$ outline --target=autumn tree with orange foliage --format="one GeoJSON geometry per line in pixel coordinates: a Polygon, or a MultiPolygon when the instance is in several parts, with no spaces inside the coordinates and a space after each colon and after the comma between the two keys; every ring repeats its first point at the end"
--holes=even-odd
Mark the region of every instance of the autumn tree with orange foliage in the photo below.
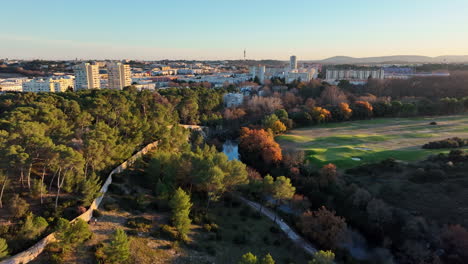
{"type": "Polygon", "coordinates": [[[349,107],[349,104],[345,103],[340,103],[338,107],[339,107],[340,113],[343,121],[344,120],[349,120],[351,118],[353,110],[349,107]]]}
{"type": "Polygon", "coordinates": [[[356,101],[351,107],[351,108],[353,112],[353,116],[357,118],[358,119],[367,119],[373,116],[373,107],[369,102],[365,101],[356,101]]]}
{"type": "Polygon", "coordinates": [[[315,123],[322,123],[331,119],[331,112],[326,109],[321,107],[315,106],[317,107],[313,107],[310,114],[311,114],[312,118],[315,123]]]}
{"type": "Polygon", "coordinates": [[[328,210],[323,206],[316,211],[310,211],[306,212],[301,216],[299,225],[301,229],[303,234],[312,241],[318,244],[325,249],[335,249],[345,238],[347,227],[345,219],[341,217],[335,215],[335,212],[328,210]]]}
{"type": "Polygon", "coordinates": [[[273,135],[262,129],[251,129],[244,127],[241,130],[239,149],[239,151],[243,161],[249,164],[255,165],[256,169],[260,166],[266,166],[263,168],[279,163],[282,159],[282,152],[280,147],[278,143],[274,141],[273,135]]]}

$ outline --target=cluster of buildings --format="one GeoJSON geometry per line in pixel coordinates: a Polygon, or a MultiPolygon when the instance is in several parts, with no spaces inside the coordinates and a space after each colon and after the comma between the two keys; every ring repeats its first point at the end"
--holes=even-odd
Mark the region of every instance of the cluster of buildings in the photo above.
{"type": "Polygon", "coordinates": [[[66,76],[62,77],[37,78],[27,81],[23,82],[22,87],[22,92],[64,92],[68,90],[73,90],[74,84],[74,80],[73,76],[66,76]]]}
{"type": "Polygon", "coordinates": [[[313,79],[317,78],[318,72],[318,68],[314,67],[304,67],[298,68],[297,56],[291,56],[290,59],[289,66],[285,68],[267,68],[263,65],[261,65],[250,67],[250,75],[252,79],[258,79],[259,83],[263,84],[265,81],[265,79],[269,79],[273,77],[284,78],[286,83],[290,83],[296,81],[300,81],[307,82],[313,79]]]}
{"type": "Polygon", "coordinates": [[[29,79],[26,77],[23,77],[19,78],[14,78],[0,79],[0,85],[1,91],[21,92],[22,90],[23,92],[23,82],[27,82],[29,79]]]}
{"type": "MultiPolygon", "coordinates": [[[[73,61],[44,62],[44,65],[38,65],[37,61],[32,62],[34,70],[44,69],[41,75],[50,74],[50,77],[41,77],[29,79],[25,77],[0,79],[0,91],[29,92],[62,92],[70,90],[76,91],[90,89],[110,89],[121,90],[127,86],[133,85],[139,90],[152,90],[160,88],[172,87],[176,82],[178,86],[184,86],[184,83],[209,83],[214,87],[224,87],[228,85],[240,85],[251,80],[263,84],[272,78],[281,78],[287,83],[298,81],[307,82],[318,77],[319,72],[322,72],[322,64],[304,62],[299,64],[297,56],[291,56],[286,66],[276,66],[268,67],[264,65],[252,66],[248,72],[242,62],[216,61],[195,62],[179,61],[160,61],[156,62],[144,61],[118,61],[98,61],[93,63],[73,61]]],[[[369,65],[365,67],[352,67],[345,69],[328,66],[325,73],[324,80],[332,84],[337,84],[342,80],[347,80],[354,84],[364,84],[370,79],[407,79],[415,77],[450,76],[448,72],[417,73],[411,66],[376,65],[369,65]]],[[[22,67],[32,61],[17,61],[8,59],[2,61],[3,64],[12,67],[22,67]]],[[[240,99],[228,99],[235,98],[231,96],[226,100],[238,103],[240,99]]]]}
{"type": "Polygon", "coordinates": [[[359,85],[360,84],[366,84],[369,78],[374,79],[408,79],[416,77],[446,77],[450,76],[450,72],[416,72],[413,68],[407,67],[386,67],[382,68],[377,68],[355,69],[327,69],[326,74],[325,81],[332,84],[337,84],[341,80],[346,80],[353,84],[359,85]]]}
{"type": "Polygon", "coordinates": [[[450,76],[450,72],[417,72],[413,69],[415,68],[405,67],[388,67],[384,68],[385,75],[385,79],[408,79],[416,77],[446,77],[450,76]]]}
{"type": "MultiPolygon", "coordinates": [[[[111,89],[120,90],[127,86],[133,85],[139,90],[149,89],[150,90],[169,87],[176,82],[181,83],[209,83],[214,87],[221,87],[233,84],[236,85],[251,80],[251,75],[243,71],[243,69],[224,61],[191,62],[175,61],[177,62],[163,61],[158,63],[145,61],[133,62],[132,67],[123,61],[118,62],[108,61],[87,62],[67,61],[58,63],[64,67],[59,67],[63,72],[59,72],[54,69],[49,70],[49,74],[53,77],[27,78],[16,78],[0,79],[0,83],[1,91],[32,92],[60,92],[70,90],[77,91],[89,89],[111,89]]],[[[14,67],[20,67],[28,62],[6,60],[14,67]]]]}
{"type": "Polygon", "coordinates": [[[122,90],[123,88],[132,84],[132,74],[130,68],[130,66],[119,62],[110,62],[105,64],[107,70],[107,74],[102,74],[100,69],[103,65],[98,64],[84,63],[78,64],[73,67],[74,75],[67,75],[58,73],[50,77],[38,77],[30,79],[26,77],[16,78],[9,78],[1,80],[0,81],[1,92],[9,91],[18,92],[55,92],[76,91],[90,89],[99,89],[104,88],[122,90]]]}
{"type": "MultiPolygon", "coordinates": [[[[90,89],[101,89],[101,77],[99,68],[99,64],[82,63],[74,67],[75,79],[75,91],[90,89]]],[[[132,84],[132,82],[130,66],[119,62],[114,63],[106,63],[107,71],[107,88],[111,89],[122,90],[123,88],[132,84]]]]}
{"type": "Polygon", "coordinates": [[[341,80],[346,80],[353,84],[366,84],[369,78],[376,79],[384,79],[385,74],[383,69],[327,69],[326,74],[325,81],[326,81],[332,84],[337,84],[341,80]]]}

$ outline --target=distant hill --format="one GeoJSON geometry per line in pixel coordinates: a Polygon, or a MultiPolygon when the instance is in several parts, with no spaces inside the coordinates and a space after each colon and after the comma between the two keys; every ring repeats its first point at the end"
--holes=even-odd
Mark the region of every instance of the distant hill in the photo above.
{"type": "Polygon", "coordinates": [[[323,60],[313,61],[325,64],[362,64],[385,63],[468,63],[468,55],[452,55],[433,57],[413,55],[397,55],[395,56],[367,57],[359,58],[350,57],[346,56],[337,56],[329,58],[323,60]]]}

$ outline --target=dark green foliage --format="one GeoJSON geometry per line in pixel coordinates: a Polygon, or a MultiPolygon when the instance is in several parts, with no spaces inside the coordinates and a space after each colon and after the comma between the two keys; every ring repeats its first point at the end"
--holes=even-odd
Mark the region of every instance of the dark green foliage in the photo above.
{"type": "Polygon", "coordinates": [[[62,218],[60,218],[57,223],[56,228],[56,238],[58,241],[56,242],[59,247],[61,247],[63,252],[66,252],[70,250],[76,245],[82,243],[92,237],[92,233],[87,223],[81,219],[77,219],[76,221],[72,223],[62,218]]]}
{"type": "Polygon", "coordinates": [[[410,180],[417,183],[418,183],[439,182],[444,181],[447,177],[444,171],[440,169],[433,169],[425,170],[421,168],[419,168],[411,175],[410,180]]]}
{"type": "Polygon", "coordinates": [[[164,238],[173,241],[178,239],[179,238],[177,230],[168,225],[161,225],[160,228],[160,232],[163,237],[164,238]]]}
{"type": "Polygon", "coordinates": [[[29,209],[29,204],[17,194],[15,194],[11,199],[9,203],[9,209],[11,213],[13,216],[18,218],[24,216],[27,212],[29,209]]]}
{"type": "Polygon", "coordinates": [[[8,250],[8,245],[5,239],[1,238],[0,239],[0,260],[8,256],[9,251],[8,250]]]}
{"type": "Polygon", "coordinates": [[[105,210],[110,211],[118,210],[119,209],[119,205],[117,203],[113,202],[108,202],[104,204],[103,207],[105,210]]]}
{"type": "Polygon", "coordinates": [[[126,223],[126,226],[137,229],[137,230],[146,232],[150,230],[152,227],[152,221],[143,217],[136,217],[134,218],[128,219],[126,223]]]}
{"type": "Polygon", "coordinates": [[[18,233],[18,236],[26,240],[34,240],[38,238],[46,229],[48,225],[47,221],[43,218],[38,216],[35,216],[31,213],[29,213],[23,223],[18,233]]]}
{"type": "Polygon", "coordinates": [[[94,173],[86,179],[82,181],[79,187],[79,190],[81,195],[81,199],[83,203],[84,206],[89,206],[95,198],[99,197],[100,193],[99,194],[100,188],[100,181],[98,177],[94,173]]]}
{"type": "Polygon", "coordinates": [[[121,229],[117,229],[113,235],[111,239],[110,243],[104,245],[101,251],[97,251],[96,254],[98,258],[103,260],[105,264],[106,263],[113,264],[118,264],[127,263],[130,256],[130,249],[129,240],[125,232],[121,229]]]}
{"type": "Polygon", "coordinates": [[[233,239],[233,243],[234,243],[238,245],[244,245],[249,243],[249,238],[247,234],[243,233],[238,233],[240,234],[235,235],[233,239]]]}
{"type": "Polygon", "coordinates": [[[434,149],[453,148],[458,148],[466,146],[468,146],[468,139],[463,139],[456,137],[452,137],[454,138],[448,138],[443,140],[430,142],[422,146],[424,147],[421,148],[428,149],[434,149]]]}
{"type": "Polygon", "coordinates": [[[102,216],[102,212],[100,210],[96,209],[94,210],[93,211],[93,217],[94,217],[98,218],[102,216]]]}
{"type": "Polygon", "coordinates": [[[190,211],[191,206],[192,208],[192,204],[190,201],[190,196],[184,191],[180,188],[178,188],[169,203],[172,210],[172,220],[173,224],[178,231],[182,239],[185,240],[190,229],[191,221],[189,217],[190,211]]]}

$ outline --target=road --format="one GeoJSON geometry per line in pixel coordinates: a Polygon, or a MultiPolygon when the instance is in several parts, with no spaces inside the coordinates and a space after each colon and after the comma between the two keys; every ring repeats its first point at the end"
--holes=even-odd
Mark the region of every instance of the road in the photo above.
{"type": "Polygon", "coordinates": [[[249,200],[243,197],[238,196],[239,199],[252,208],[257,211],[261,213],[276,223],[285,234],[298,246],[302,248],[309,254],[313,256],[317,249],[311,244],[304,239],[298,234],[281,219],[277,214],[255,202],[249,200]]]}

